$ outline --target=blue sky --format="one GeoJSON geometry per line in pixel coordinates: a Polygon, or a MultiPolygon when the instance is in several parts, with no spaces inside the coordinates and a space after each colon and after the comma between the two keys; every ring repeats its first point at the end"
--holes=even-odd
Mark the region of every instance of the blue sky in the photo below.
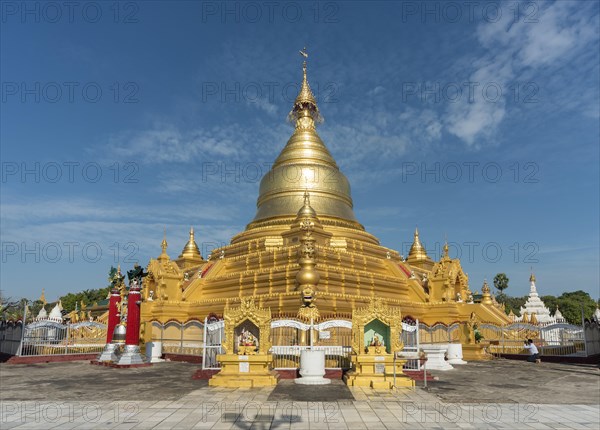
{"type": "Polygon", "coordinates": [[[474,291],[500,271],[510,277],[509,295],[526,295],[530,266],[535,270],[542,295],[582,289],[599,298],[599,72],[599,3],[582,1],[477,3],[413,2],[286,2],[137,1],[121,2],[80,2],[72,11],[60,3],[26,2],[2,2],[1,31],[1,209],[2,261],[1,288],[6,296],[36,298],[44,286],[49,300],[71,291],[103,287],[111,264],[131,265],[159,255],[164,227],[172,258],[180,253],[192,224],[203,255],[241,231],[254,215],[259,181],[286,142],[293,129],[285,122],[302,75],[299,51],[305,45],[309,52],[309,78],[325,120],[318,130],[352,185],[356,216],[385,245],[407,253],[416,224],[431,256],[436,259],[446,236],[453,256],[460,256],[474,291]]]}

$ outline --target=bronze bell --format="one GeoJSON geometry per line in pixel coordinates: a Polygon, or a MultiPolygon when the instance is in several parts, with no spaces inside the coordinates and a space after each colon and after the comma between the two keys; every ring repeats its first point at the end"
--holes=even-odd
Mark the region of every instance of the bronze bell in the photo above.
{"type": "Polygon", "coordinates": [[[113,334],[112,343],[119,344],[124,344],[126,339],[126,327],[122,324],[118,324],[115,328],[113,334]]]}

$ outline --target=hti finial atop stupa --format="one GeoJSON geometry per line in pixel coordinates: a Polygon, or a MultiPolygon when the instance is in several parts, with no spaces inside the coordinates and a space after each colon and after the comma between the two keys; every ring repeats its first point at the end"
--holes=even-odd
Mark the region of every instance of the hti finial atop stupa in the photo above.
{"type": "Polygon", "coordinates": [[[535,275],[534,275],[533,271],[531,271],[531,275],[530,276],[529,281],[535,283],[536,281],[535,275]]]}
{"type": "Polygon", "coordinates": [[[295,123],[296,128],[305,128],[307,129],[314,128],[316,123],[320,123],[323,119],[319,111],[316,100],[309,85],[307,75],[307,62],[308,54],[305,48],[299,52],[304,57],[303,66],[303,78],[300,90],[295,100],[293,108],[289,115],[289,118],[291,122],[295,123]]]}

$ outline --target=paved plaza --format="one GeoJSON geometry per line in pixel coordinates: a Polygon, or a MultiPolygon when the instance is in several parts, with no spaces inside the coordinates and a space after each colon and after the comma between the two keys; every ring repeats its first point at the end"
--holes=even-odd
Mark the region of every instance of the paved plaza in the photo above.
{"type": "Polygon", "coordinates": [[[1,429],[8,429],[272,429],[435,429],[439,428],[460,429],[596,429],[600,424],[600,375],[598,367],[547,363],[536,365],[518,361],[498,360],[492,362],[472,363],[444,372],[433,372],[439,379],[424,389],[421,381],[416,389],[380,390],[347,387],[340,381],[335,381],[329,386],[297,386],[290,380],[282,380],[277,387],[254,389],[209,388],[204,380],[192,380],[191,376],[198,368],[197,364],[166,362],[148,368],[128,369],[113,369],[80,362],[27,365],[0,364],[1,429]]]}

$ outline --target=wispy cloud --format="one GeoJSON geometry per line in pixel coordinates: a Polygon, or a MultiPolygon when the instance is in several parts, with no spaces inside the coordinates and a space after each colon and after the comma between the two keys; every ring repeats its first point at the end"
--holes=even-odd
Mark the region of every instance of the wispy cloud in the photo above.
{"type": "MultiPolygon", "coordinates": [[[[522,16],[516,21],[513,14],[504,14],[496,23],[482,22],[477,27],[477,38],[485,53],[462,64],[471,64],[472,70],[469,74],[469,81],[478,84],[478,91],[483,84],[502,89],[503,96],[496,99],[495,94],[488,98],[480,96],[470,99],[464,96],[456,103],[449,104],[444,119],[447,131],[461,139],[470,146],[476,146],[495,137],[500,126],[509,114],[507,103],[509,96],[513,94],[509,89],[522,76],[534,77],[538,83],[533,83],[538,88],[543,81],[547,89],[564,87],[567,81],[552,82],[553,73],[562,68],[570,69],[570,79],[575,79],[581,71],[580,65],[589,64],[589,59],[580,61],[587,51],[598,50],[598,34],[596,5],[591,2],[558,2],[535,3],[541,9],[533,22],[522,16]]],[[[582,100],[577,93],[568,93],[561,91],[563,98],[561,106],[578,110],[586,116],[597,116],[597,109],[593,108],[589,95],[582,100]]],[[[597,104],[597,95],[594,99],[597,104]]]]}

